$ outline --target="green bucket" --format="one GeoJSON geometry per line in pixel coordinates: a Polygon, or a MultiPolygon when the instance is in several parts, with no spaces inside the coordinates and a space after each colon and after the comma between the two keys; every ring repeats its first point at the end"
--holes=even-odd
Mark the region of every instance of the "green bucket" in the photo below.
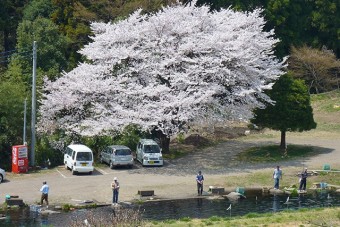
{"type": "Polygon", "coordinates": [[[329,164],[324,164],[323,166],[323,170],[331,170],[331,168],[329,164]]]}
{"type": "Polygon", "coordinates": [[[245,188],[243,187],[237,187],[236,190],[236,192],[241,194],[244,195],[245,193],[245,188]]]}

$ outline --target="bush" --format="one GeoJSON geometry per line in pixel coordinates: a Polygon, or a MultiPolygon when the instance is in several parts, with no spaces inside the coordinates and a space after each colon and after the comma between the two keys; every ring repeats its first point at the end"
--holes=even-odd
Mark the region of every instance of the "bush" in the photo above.
{"type": "Polygon", "coordinates": [[[52,167],[57,166],[63,163],[63,153],[53,148],[50,143],[48,137],[42,137],[37,139],[37,141],[35,149],[35,164],[39,166],[46,167],[52,167]]]}
{"type": "Polygon", "coordinates": [[[70,211],[70,210],[72,207],[72,205],[68,204],[63,204],[62,209],[64,211],[70,211]]]}
{"type": "Polygon", "coordinates": [[[297,188],[294,188],[291,192],[291,196],[298,196],[299,195],[298,192],[297,188]]]}
{"type": "Polygon", "coordinates": [[[120,145],[124,145],[128,147],[132,150],[135,150],[136,147],[138,142],[141,137],[145,137],[145,134],[142,132],[141,131],[139,127],[135,125],[130,125],[125,127],[121,134],[120,134],[114,138],[115,142],[120,145]]]}
{"type": "Polygon", "coordinates": [[[183,217],[179,219],[181,220],[179,221],[186,222],[190,222],[192,219],[189,217],[183,217]]]}
{"type": "Polygon", "coordinates": [[[209,218],[209,221],[215,222],[216,221],[220,221],[221,219],[221,218],[217,216],[213,216],[209,218]]]}
{"type": "Polygon", "coordinates": [[[177,139],[178,143],[183,144],[185,140],[185,136],[184,133],[180,133],[177,135],[177,139]]]}

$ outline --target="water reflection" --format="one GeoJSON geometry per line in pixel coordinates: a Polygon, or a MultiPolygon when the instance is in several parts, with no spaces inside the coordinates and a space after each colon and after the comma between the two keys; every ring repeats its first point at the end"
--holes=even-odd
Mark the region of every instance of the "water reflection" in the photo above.
{"type": "Polygon", "coordinates": [[[280,203],[279,199],[277,195],[274,195],[273,198],[273,211],[276,212],[280,211],[280,203]]]}
{"type": "Polygon", "coordinates": [[[203,200],[204,199],[200,198],[195,199],[197,200],[197,206],[198,208],[202,208],[203,202],[203,200]]]}

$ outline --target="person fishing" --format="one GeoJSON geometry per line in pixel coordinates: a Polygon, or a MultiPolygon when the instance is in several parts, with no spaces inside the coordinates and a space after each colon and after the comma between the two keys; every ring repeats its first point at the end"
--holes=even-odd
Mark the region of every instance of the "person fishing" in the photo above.
{"type": "Polygon", "coordinates": [[[303,172],[300,175],[300,181],[299,192],[301,192],[306,190],[307,179],[308,175],[307,168],[305,168],[303,172]]]}
{"type": "Polygon", "coordinates": [[[282,169],[281,171],[280,166],[277,166],[275,170],[274,168],[273,176],[274,182],[274,189],[279,189],[279,183],[281,178],[282,180],[282,169]]]}
{"type": "Polygon", "coordinates": [[[203,176],[201,171],[198,171],[198,173],[196,177],[197,187],[199,197],[201,195],[202,195],[203,190],[203,186],[204,176],[203,176]]]}

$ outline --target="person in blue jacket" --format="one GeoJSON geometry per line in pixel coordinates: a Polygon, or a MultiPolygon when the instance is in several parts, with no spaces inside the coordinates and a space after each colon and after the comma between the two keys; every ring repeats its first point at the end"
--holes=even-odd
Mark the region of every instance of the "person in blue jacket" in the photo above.
{"type": "Polygon", "coordinates": [[[199,171],[196,177],[197,186],[198,194],[198,195],[202,195],[203,190],[203,186],[204,176],[203,176],[201,171],[199,171]]]}

